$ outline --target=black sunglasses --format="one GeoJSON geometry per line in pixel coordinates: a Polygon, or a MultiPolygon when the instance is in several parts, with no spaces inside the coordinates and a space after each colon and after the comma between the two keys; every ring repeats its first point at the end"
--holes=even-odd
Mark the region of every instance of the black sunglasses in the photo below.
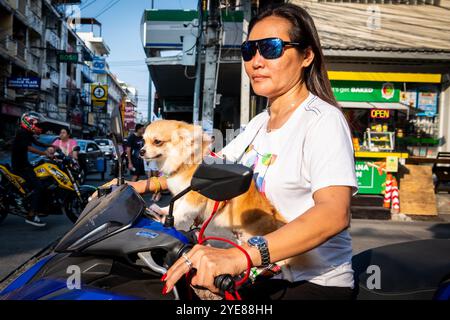
{"type": "Polygon", "coordinates": [[[302,44],[298,42],[294,42],[284,41],[279,38],[265,38],[265,39],[245,41],[241,46],[241,50],[242,56],[244,61],[250,61],[256,53],[257,49],[262,57],[263,56],[266,59],[275,59],[280,58],[283,52],[283,48],[288,45],[297,46],[302,47],[302,44]]]}

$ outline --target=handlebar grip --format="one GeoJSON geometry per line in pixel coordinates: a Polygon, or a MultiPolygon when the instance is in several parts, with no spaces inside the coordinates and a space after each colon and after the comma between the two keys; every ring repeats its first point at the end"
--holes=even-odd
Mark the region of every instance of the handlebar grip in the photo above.
{"type": "Polygon", "coordinates": [[[229,274],[223,274],[225,275],[220,275],[214,278],[214,285],[223,292],[226,291],[233,292],[235,289],[235,283],[233,277],[229,274]]]}

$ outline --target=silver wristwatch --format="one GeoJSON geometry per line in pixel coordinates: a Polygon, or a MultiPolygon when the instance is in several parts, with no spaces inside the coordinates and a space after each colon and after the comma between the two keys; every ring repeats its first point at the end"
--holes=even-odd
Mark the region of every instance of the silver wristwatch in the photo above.
{"type": "Polygon", "coordinates": [[[259,250],[261,257],[261,267],[266,267],[270,265],[270,256],[268,248],[268,243],[266,239],[264,237],[260,236],[256,236],[249,238],[247,242],[249,246],[256,248],[259,250]]]}

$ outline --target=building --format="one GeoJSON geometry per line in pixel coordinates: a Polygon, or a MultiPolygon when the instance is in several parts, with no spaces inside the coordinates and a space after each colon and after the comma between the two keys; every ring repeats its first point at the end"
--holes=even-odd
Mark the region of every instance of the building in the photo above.
{"type": "Polygon", "coordinates": [[[0,138],[8,140],[14,135],[20,115],[24,112],[30,110],[35,110],[45,115],[47,119],[47,130],[56,132],[62,127],[70,127],[75,135],[80,135],[83,121],[83,104],[88,103],[82,91],[83,83],[92,82],[89,66],[84,62],[92,59],[92,53],[67,23],[65,9],[67,5],[78,4],[82,1],[18,0],[1,0],[0,5],[0,13],[1,39],[0,52],[1,116],[8,121],[2,121],[0,125],[0,138]]]}
{"type": "MultiPolygon", "coordinates": [[[[363,114],[363,109],[383,108],[393,110],[393,114],[398,114],[396,121],[397,129],[402,129],[402,134],[409,137],[407,143],[408,151],[414,156],[435,156],[438,151],[450,151],[450,24],[448,18],[450,0],[404,1],[396,1],[384,0],[373,3],[364,0],[348,2],[333,0],[317,0],[305,1],[295,0],[290,2],[303,6],[313,17],[319,34],[326,59],[330,79],[336,92],[353,88],[379,88],[385,84],[391,84],[396,93],[391,99],[367,97],[362,99],[356,95],[336,94],[337,98],[353,123],[358,123],[358,117],[363,114]]],[[[362,139],[362,131],[353,133],[362,139]]]]}
{"type": "Polygon", "coordinates": [[[142,119],[138,119],[137,104],[138,106],[138,93],[137,89],[125,83],[126,82],[119,81],[122,88],[126,93],[126,97],[124,102],[123,115],[122,117],[124,122],[124,130],[127,136],[129,132],[134,130],[136,123],[141,123],[142,119]]]}

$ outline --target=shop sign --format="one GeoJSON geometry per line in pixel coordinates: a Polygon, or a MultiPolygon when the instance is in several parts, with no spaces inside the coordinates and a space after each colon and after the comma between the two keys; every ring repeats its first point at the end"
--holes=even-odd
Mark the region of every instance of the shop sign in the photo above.
{"type": "Polygon", "coordinates": [[[385,82],[361,81],[331,81],[333,92],[338,101],[367,102],[399,102],[400,96],[400,90],[395,83],[385,82]]]}
{"type": "Polygon", "coordinates": [[[107,111],[107,101],[99,101],[93,100],[92,103],[93,111],[97,113],[106,113],[107,111]]]}
{"type": "Polygon", "coordinates": [[[105,58],[97,56],[96,55],[93,59],[92,64],[92,72],[96,74],[105,74],[106,72],[106,65],[105,58]]]}
{"type": "Polygon", "coordinates": [[[41,78],[37,77],[8,77],[7,87],[11,89],[33,89],[40,90],[41,84],[41,78]]]}
{"type": "Polygon", "coordinates": [[[423,116],[434,117],[437,113],[437,104],[438,92],[437,92],[432,89],[429,89],[425,91],[419,91],[418,93],[417,104],[418,112],[420,109],[420,112],[416,115],[423,116]]]}
{"type": "Polygon", "coordinates": [[[94,101],[107,101],[108,95],[108,87],[107,85],[93,84],[91,86],[91,100],[94,101]]]}
{"type": "Polygon", "coordinates": [[[398,172],[398,157],[392,156],[388,156],[386,159],[386,171],[389,172],[398,172]]]}
{"type": "Polygon", "coordinates": [[[357,160],[355,163],[355,168],[358,185],[359,189],[358,194],[382,194],[384,189],[384,184],[386,180],[386,163],[383,161],[378,161],[376,162],[372,161],[357,160]]]}
{"type": "Polygon", "coordinates": [[[77,63],[78,61],[78,53],[72,53],[66,52],[62,51],[64,52],[59,52],[57,55],[57,61],[60,63],[77,63]]]}
{"type": "Polygon", "coordinates": [[[408,106],[412,108],[416,108],[417,106],[417,91],[415,90],[409,90],[407,91],[402,91],[400,95],[400,103],[401,103],[408,106]]]}
{"type": "Polygon", "coordinates": [[[390,116],[390,111],[386,109],[371,109],[370,116],[373,119],[388,119],[390,116]]]}

